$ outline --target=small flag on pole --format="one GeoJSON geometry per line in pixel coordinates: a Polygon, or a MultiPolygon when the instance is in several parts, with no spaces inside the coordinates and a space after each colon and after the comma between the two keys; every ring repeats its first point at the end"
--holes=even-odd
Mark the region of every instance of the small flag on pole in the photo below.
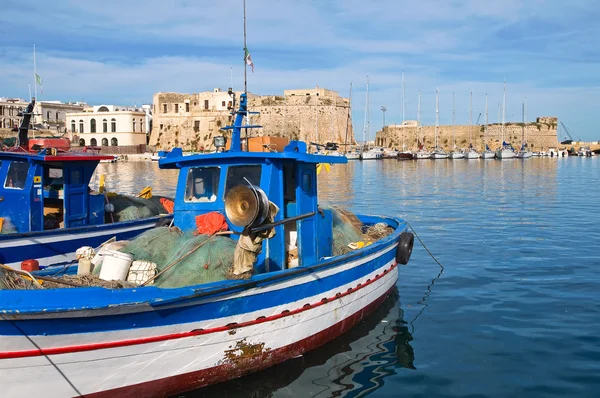
{"type": "Polygon", "coordinates": [[[254,72],[254,65],[250,54],[247,48],[245,48],[245,62],[252,68],[252,72],[254,72]]]}
{"type": "Polygon", "coordinates": [[[43,93],[43,81],[41,77],[36,72],[35,76],[36,80],[36,83],[40,85],[42,95],[43,93]]]}

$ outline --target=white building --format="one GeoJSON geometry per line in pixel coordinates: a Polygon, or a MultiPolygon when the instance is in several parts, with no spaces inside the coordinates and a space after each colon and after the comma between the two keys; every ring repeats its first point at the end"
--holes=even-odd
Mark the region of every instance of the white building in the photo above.
{"type": "Polygon", "coordinates": [[[5,129],[11,129],[17,127],[20,123],[21,117],[17,115],[24,110],[27,106],[27,102],[25,100],[17,98],[4,98],[0,97],[0,128],[5,129]]]}
{"type": "Polygon", "coordinates": [[[40,102],[36,102],[34,109],[34,117],[33,124],[38,128],[53,130],[56,130],[63,134],[67,130],[67,126],[65,125],[66,115],[73,112],[82,112],[87,105],[86,103],[78,102],[74,102],[64,103],[60,101],[42,101],[40,102]]]}
{"type": "Polygon", "coordinates": [[[147,130],[146,125],[147,113],[141,108],[110,105],[100,105],[84,109],[83,112],[73,113],[67,113],[66,120],[69,131],[75,136],[76,135],[80,146],[123,146],[147,144],[146,136],[147,130]]]}

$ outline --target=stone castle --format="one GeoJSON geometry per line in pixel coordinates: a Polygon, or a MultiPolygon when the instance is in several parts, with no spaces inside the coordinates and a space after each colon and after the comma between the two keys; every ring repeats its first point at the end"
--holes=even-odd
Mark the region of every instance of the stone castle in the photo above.
{"type": "MultiPolygon", "coordinates": [[[[470,142],[476,150],[484,150],[486,142],[491,150],[499,148],[502,143],[502,124],[489,124],[486,130],[483,125],[476,125],[438,126],[438,147],[448,151],[453,150],[453,131],[454,133],[454,141],[457,148],[467,148],[470,142]]],[[[539,151],[544,151],[551,147],[558,148],[557,129],[558,118],[554,117],[538,117],[534,123],[504,123],[504,141],[511,144],[516,150],[521,147],[523,134],[530,150],[539,151]]],[[[416,151],[420,143],[427,149],[433,149],[435,145],[435,126],[423,126],[419,129],[417,122],[408,121],[403,125],[386,126],[376,133],[375,145],[384,147],[401,149],[404,145],[408,150],[416,151]]]]}
{"type": "MultiPolygon", "coordinates": [[[[346,136],[349,144],[355,144],[354,131],[349,113],[350,108],[349,100],[340,96],[337,92],[317,87],[313,89],[285,90],[283,96],[259,96],[248,94],[250,110],[260,114],[250,115],[250,124],[263,126],[263,129],[248,130],[248,136],[273,136],[318,143],[335,142],[339,144],[346,142],[346,136]]],[[[233,105],[231,95],[217,88],[210,92],[189,94],[171,93],[158,93],[154,95],[153,125],[149,143],[158,149],[169,150],[178,146],[186,150],[214,149],[213,138],[218,135],[227,135],[231,133],[219,129],[233,122],[230,109],[233,105]]],[[[238,99],[241,92],[235,92],[238,99]]]]}

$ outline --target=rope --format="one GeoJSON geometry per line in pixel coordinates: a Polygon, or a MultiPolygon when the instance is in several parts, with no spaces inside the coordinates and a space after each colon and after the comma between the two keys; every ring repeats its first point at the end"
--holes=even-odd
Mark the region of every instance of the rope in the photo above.
{"type": "Polygon", "coordinates": [[[422,245],[427,252],[436,263],[441,267],[442,271],[444,270],[444,267],[431,252],[424,243],[418,235],[414,228],[412,226],[407,220],[406,222],[407,224],[410,228],[414,234],[415,236],[422,245]]]}

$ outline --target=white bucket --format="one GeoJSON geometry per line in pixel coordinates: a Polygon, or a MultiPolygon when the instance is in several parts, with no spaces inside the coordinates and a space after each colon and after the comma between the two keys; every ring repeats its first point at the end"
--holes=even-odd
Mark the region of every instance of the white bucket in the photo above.
{"type": "Polygon", "coordinates": [[[126,280],[133,258],[130,254],[123,253],[113,250],[106,250],[104,254],[101,268],[99,278],[103,280],[126,280]]]}

